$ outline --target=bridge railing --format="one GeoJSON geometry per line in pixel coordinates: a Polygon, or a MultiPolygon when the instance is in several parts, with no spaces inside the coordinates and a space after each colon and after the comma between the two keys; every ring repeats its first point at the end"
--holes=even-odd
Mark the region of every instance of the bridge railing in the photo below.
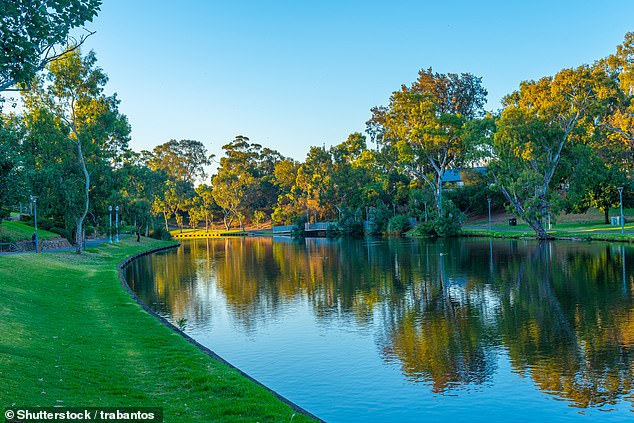
{"type": "Polygon", "coordinates": [[[338,222],[317,222],[313,223],[305,223],[305,231],[318,231],[327,230],[329,226],[336,226],[338,222]]]}

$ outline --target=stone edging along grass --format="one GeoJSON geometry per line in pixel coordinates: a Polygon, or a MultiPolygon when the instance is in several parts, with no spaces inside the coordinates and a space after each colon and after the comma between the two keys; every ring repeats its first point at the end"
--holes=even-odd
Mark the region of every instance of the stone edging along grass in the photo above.
{"type": "Polygon", "coordinates": [[[155,312],[141,300],[129,286],[125,278],[125,268],[133,261],[140,257],[162,251],[178,248],[181,243],[177,244],[159,247],[137,253],[128,257],[118,265],[118,273],[121,284],[131,297],[148,313],[156,318],[165,326],[178,334],[188,342],[195,346],[209,357],[222,363],[238,372],[240,375],[270,392],[281,401],[297,412],[305,415],[320,422],[324,421],[260,382],[233,365],[205,346],[201,344],[174,325],[166,319],[155,312]]]}

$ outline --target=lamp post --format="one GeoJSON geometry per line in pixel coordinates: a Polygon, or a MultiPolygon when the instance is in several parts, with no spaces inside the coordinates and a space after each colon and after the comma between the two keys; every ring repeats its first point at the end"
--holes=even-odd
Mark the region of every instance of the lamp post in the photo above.
{"type": "Polygon", "coordinates": [[[32,195],[31,194],[30,199],[33,205],[34,219],[35,241],[35,252],[38,253],[39,251],[39,241],[37,223],[37,205],[36,207],[38,197],[32,195]]]}
{"type": "Polygon", "coordinates": [[[113,242],[112,237],[112,206],[110,205],[108,206],[109,216],[109,243],[111,243],[113,242]]]}
{"type": "Polygon", "coordinates": [[[621,230],[622,235],[624,232],[624,221],[623,210],[622,197],[623,187],[621,186],[622,187],[617,187],[618,193],[619,191],[620,205],[620,214],[621,230]]]}
{"type": "Polygon", "coordinates": [[[488,230],[491,231],[491,198],[487,198],[488,206],[488,230]]]}
{"type": "Polygon", "coordinates": [[[427,205],[427,201],[424,201],[424,206],[425,218],[425,222],[429,221],[428,220],[427,205]]]}
{"type": "Polygon", "coordinates": [[[119,206],[116,206],[115,209],[115,213],[116,217],[115,226],[116,233],[115,238],[115,242],[119,243],[119,220],[118,218],[119,206]]]}

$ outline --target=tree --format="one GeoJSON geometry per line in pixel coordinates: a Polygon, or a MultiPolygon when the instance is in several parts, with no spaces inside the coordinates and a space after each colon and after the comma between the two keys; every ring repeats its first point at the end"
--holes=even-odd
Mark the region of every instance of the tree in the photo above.
{"type": "Polygon", "coordinates": [[[8,207],[14,204],[19,197],[21,187],[23,181],[22,174],[22,160],[19,153],[19,141],[22,135],[22,126],[15,117],[0,115],[0,224],[5,216],[8,212],[8,207]]]}
{"type": "Polygon", "coordinates": [[[242,227],[245,216],[252,216],[254,210],[261,210],[267,213],[271,213],[279,195],[279,186],[275,181],[275,174],[277,164],[286,160],[279,152],[261,146],[255,143],[251,143],[248,137],[237,135],[233,141],[223,146],[225,156],[220,159],[220,166],[217,174],[212,180],[214,202],[223,209],[225,227],[229,229],[233,219],[237,217],[242,227]]]}
{"type": "Polygon", "coordinates": [[[205,179],[206,175],[204,167],[209,166],[214,156],[207,156],[207,149],[201,142],[193,140],[183,140],[177,141],[172,139],[166,143],[156,146],[150,155],[147,164],[153,170],[162,170],[174,181],[181,182],[185,182],[193,185],[198,178],[205,179]]]}
{"type": "Polygon", "coordinates": [[[189,212],[191,221],[193,213],[198,221],[204,220],[205,224],[205,230],[208,231],[210,222],[213,224],[213,215],[218,207],[215,202],[213,196],[213,191],[211,186],[205,184],[201,184],[195,188],[195,195],[190,204],[189,212]]]}
{"type": "Polygon", "coordinates": [[[126,116],[119,114],[116,95],[106,96],[103,91],[108,79],[105,73],[97,67],[95,54],[91,51],[83,58],[78,50],[71,50],[57,59],[49,63],[47,77],[34,79],[32,90],[23,93],[28,114],[48,116],[51,123],[55,125],[68,143],[73,146],[75,164],[81,175],[82,183],[82,193],[73,199],[67,208],[75,222],[76,254],[82,254],[83,225],[90,206],[91,172],[100,166],[104,161],[112,162],[115,157],[127,149],[130,128],[126,116]]]}
{"type": "Polygon", "coordinates": [[[37,73],[66,52],[65,46],[71,45],[80,46],[90,33],[73,40],[69,35],[70,31],[81,26],[90,21],[96,16],[102,0],[3,0],[0,4],[0,49],[2,56],[0,63],[0,92],[7,90],[19,83],[27,84],[31,82],[37,73]]]}
{"type": "Polygon", "coordinates": [[[265,218],[266,218],[266,214],[263,211],[259,210],[255,210],[253,214],[253,222],[256,226],[257,229],[259,229],[261,224],[263,223],[265,218]]]}
{"type": "Polygon", "coordinates": [[[597,123],[612,133],[614,137],[628,146],[631,154],[634,149],[634,32],[630,32],[625,35],[624,42],[617,47],[616,53],[599,62],[599,66],[603,68],[618,85],[620,90],[617,103],[613,104],[613,110],[609,113],[597,116],[597,123]]]}
{"type": "Polygon", "coordinates": [[[226,230],[230,229],[234,218],[239,218],[242,216],[241,209],[245,196],[246,187],[249,183],[246,177],[240,175],[233,171],[225,170],[212,178],[213,196],[216,203],[223,210],[223,219],[226,230]]]}
{"type": "MultiPolygon", "coordinates": [[[[556,174],[562,161],[574,162],[576,158],[576,144],[582,144],[592,131],[594,118],[605,111],[613,90],[612,84],[603,71],[596,67],[582,66],[576,69],[563,70],[553,77],[545,77],[538,81],[522,82],[519,90],[506,97],[503,103],[505,107],[498,121],[492,149],[494,156],[489,166],[489,172],[517,215],[526,221],[535,232],[538,239],[549,239],[541,220],[550,213],[556,212],[561,206],[557,201],[560,196],[575,179],[574,174],[556,174]],[[560,183],[553,186],[553,182],[560,183]]],[[[586,169],[578,168],[580,172],[586,169]]]]}
{"type": "Polygon", "coordinates": [[[149,236],[149,227],[152,220],[152,205],[155,198],[161,194],[160,190],[168,177],[161,171],[153,171],[148,167],[140,154],[133,152],[128,152],[126,155],[120,168],[116,169],[114,176],[117,181],[120,199],[123,203],[124,211],[130,216],[131,222],[135,224],[135,228],[138,241],[142,229],[145,227],[145,236],[149,236]]]}
{"type": "Polygon", "coordinates": [[[402,86],[401,90],[393,93],[388,108],[373,108],[373,118],[368,122],[368,132],[383,143],[391,144],[398,152],[399,161],[409,173],[430,186],[434,194],[439,218],[443,215],[443,189],[442,182],[445,171],[463,164],[468,158],[472,133],[470,122],[484,115],[483,106],[486,100],[487,91],[481,86],[481,79],[470,74],[445,74],[433,73],[432,68],[419,71],[419,78],[410,86],[402,86]]]}

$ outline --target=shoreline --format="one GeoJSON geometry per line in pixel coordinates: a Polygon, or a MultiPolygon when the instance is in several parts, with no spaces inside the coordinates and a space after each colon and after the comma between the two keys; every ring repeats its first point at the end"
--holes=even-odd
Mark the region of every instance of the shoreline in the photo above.
{"type": "Polygon", "coordinates": [[[323,420],[303,408],[251,376],[229,362],[209,348],[200,343],[180,329],[165,318],[157,313],[144,303],[130,287],[127,282],[125,276],[125,268],[135,260],[141,257],[163,251],[179,248],[181,244],[177,243],[173,245],[159,247],[137,253],[128,257],[118,264],[118,276],[122,286],[136,303],[142,307],[145,312],[159,320],[161,324],[177,333],[186,341],[196,347],[212,359],[216,360],[238,372],[243,377],[267,390],[281,401],[289,406],[295,411],[319,422],[324,422],[323,420]]]}
{"type": "Polygon", "coordinates": [[[4,333],[0,340],[0,398],[5,405],[76,407],[161,407],[166,422],[208,421],[245,422],[249,421],[272,422],[293,420],[297,423],[321,420],[246,375],[220,358],[187,339],[185,335],[145,311],[122,286],[120,267],[140,256],[175,247],[174,243],[145,239],[139,244],[127,237],[118,243],[89,248],[82,256],[65,250],[41,254],[28,253],[0,256],[0,294],[4,300],[0,312],[0,330],[4,333]]]}

